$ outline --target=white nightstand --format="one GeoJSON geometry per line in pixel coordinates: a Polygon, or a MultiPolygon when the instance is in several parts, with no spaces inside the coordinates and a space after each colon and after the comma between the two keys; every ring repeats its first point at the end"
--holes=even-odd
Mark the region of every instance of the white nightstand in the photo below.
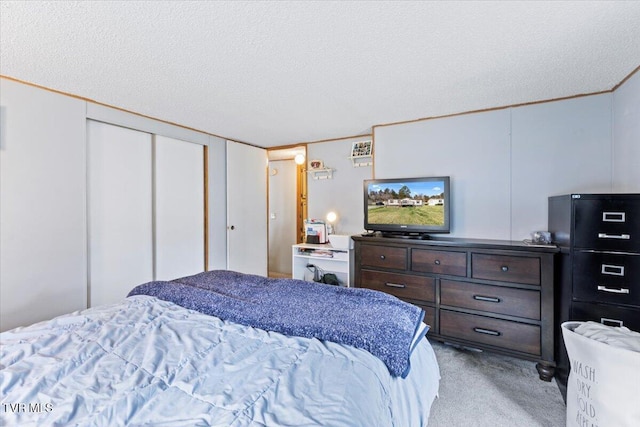
{"type": "Polygon", "coordinates": [[[320,268],[323,273],[334,273],[337,277],[341,286],[353,287],[353,269],[354,263],[353,259],[354,253],[353,249],[348,249],[334,248],[329,244],[297,244],[292,246],[292,277],[295,279],[312,281],[313,277],[313,272],[308,269],[307,265],[311,264],[320,268]]]}

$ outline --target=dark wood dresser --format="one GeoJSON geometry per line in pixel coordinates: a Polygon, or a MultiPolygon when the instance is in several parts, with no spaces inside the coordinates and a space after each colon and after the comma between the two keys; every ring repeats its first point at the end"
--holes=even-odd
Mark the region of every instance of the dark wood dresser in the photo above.
{"type": "Polygon", "coordinates": [[[355,286],[384,291],[425,309],[425,323],[430,324],[429,338],[467,347],[497,352],[538,362],[536,366],[542,380],[550,381],[554,374],[554,259],[557,249],[553,247],[531,247],[520,242],[473,239],[435,238],[428,240],[353,236],[355,243],[355,286]]]}
{"type": "Polygon", "coordinates": [[[624,326],[640,332],[640,194],[569,194],[549,198],[549,211],[548,227],[561,251],[557,266],[556,358],[558,366],[556,374],[561,391],[566,397],[566,383],[570,367],[561,333],[560,324],[569,320],[582,321],[594,321],[614,326],[624,326]]]}

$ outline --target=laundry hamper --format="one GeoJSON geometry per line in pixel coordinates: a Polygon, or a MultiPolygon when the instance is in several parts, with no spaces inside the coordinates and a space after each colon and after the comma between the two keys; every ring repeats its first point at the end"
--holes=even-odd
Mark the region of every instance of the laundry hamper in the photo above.
{"type": "Polygon", "coordinates": [[[571,367],[567,385],[567,406],[566,427],[640,427],[640,333],[631,331],[626,328],[606,326],[595,322],[566,322],[561,325],[563,337],[571,367]]]}

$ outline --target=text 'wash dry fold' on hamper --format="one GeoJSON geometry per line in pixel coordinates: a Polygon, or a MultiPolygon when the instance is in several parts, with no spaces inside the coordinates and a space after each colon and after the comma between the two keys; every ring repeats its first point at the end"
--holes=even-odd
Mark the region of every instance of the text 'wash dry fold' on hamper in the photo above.
{"type": "Polygon", "coordinates": [[[561,327],[571,366],[567,387],[567,409],[566,426],[628,427],[640,425],[640,407],[639,403],[640,389],[640,334],[623,327],[613,327],[594,322],[564,322],[561,327]]]}

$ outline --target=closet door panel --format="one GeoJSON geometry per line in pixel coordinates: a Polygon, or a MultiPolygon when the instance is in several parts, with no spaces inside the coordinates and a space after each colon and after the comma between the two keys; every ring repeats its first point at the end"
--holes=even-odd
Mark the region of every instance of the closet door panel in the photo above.
{"type": "Polygon", "coordinates": [[[89,282],[90,306],[116,302],[124,298],[132,288],[140,284],[153,280],[152,174],[152,135],[100,122],[88,121],[88,211],[89,233],[89,282]]]}
{"type": "Polygon", "coordinates": [[[227,218],[228,224],[227,231],[228,269],[241,272],[266,276],[268,267],[267,226],[267,159],[266,150],[245,144],[228,141],[227,146],[227,205],[228,213],[227,218]]]}
{"type": "Polygon", "coordinates": [[[155,218],[156,280],[168,280],[203,272],[205,260],[204,239],[204,148],[200,145],[162,136],[155,136],[155,218]]]}

